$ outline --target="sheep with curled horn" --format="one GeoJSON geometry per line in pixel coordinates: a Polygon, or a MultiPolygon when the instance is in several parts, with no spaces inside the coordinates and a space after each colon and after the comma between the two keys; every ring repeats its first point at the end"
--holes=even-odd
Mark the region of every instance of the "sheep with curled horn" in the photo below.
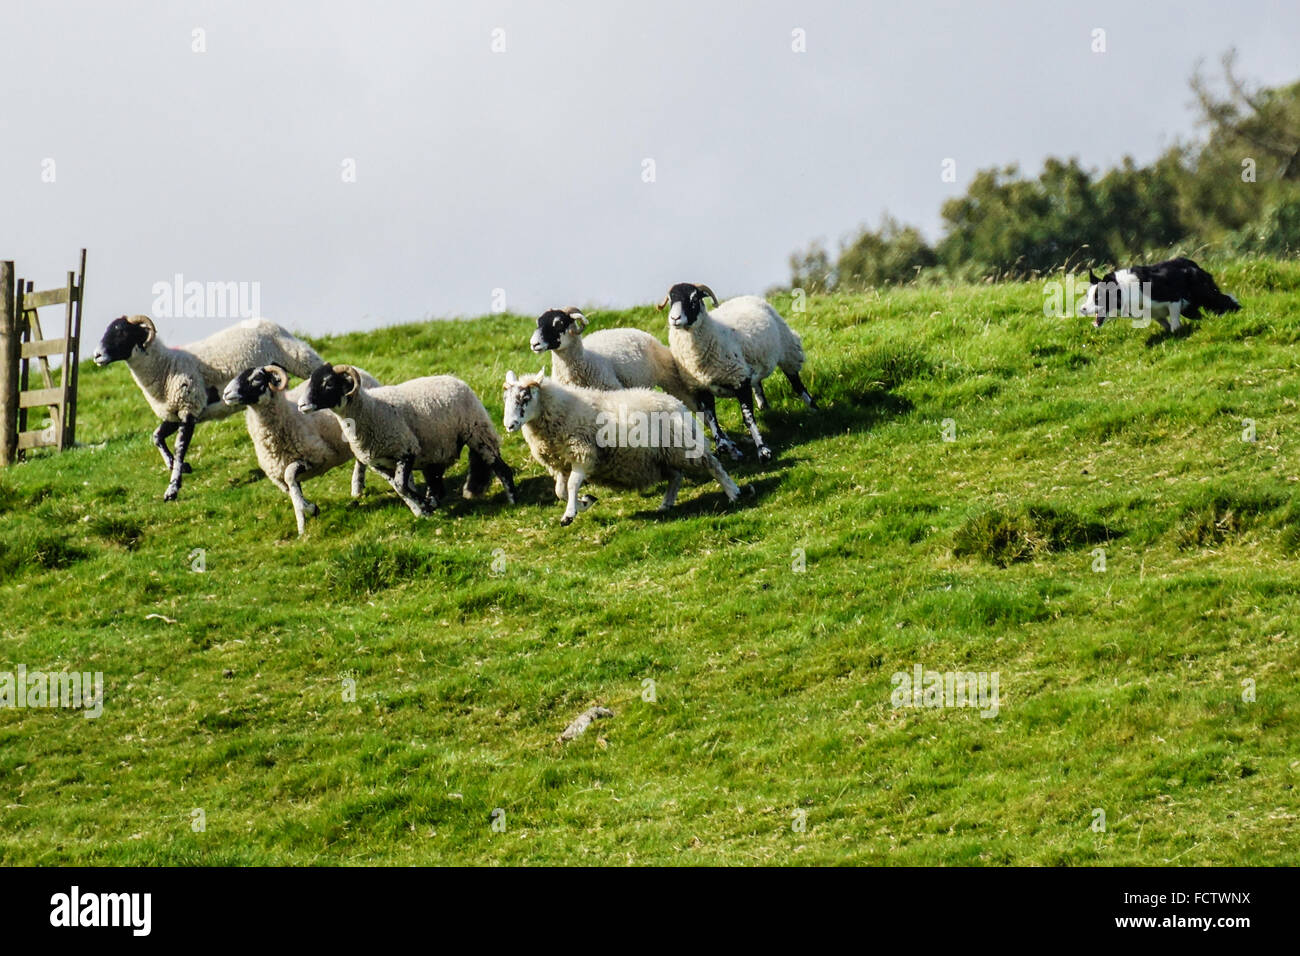
{"type": "Polygon", "coordinates": [[[549,309],[539,317],[529,345],[535,353],[552,352],[552,378],[559,383],[606,390],[625,388],[659,388],[681,401],[692,411],[697,410],[694,397],[684,381],[670,350],[650,333],[634,328],[610,328],[583,335],[589,322],[579,308],[571,306],[563,309],[549,309]]]}
{"type": "Polygon", "coordinates": [[[224,418],[238,410],[221,401],[221,391],[231,379],[250,367],[277,364],[295,376],[304,377],[323,361],[311,347],[279,325],[263,319],[249,319],[226,328],[202,340],[180,348],[166,346],[159,337],[154,321],[146,315],[122,316],[110,322],[93,357],[99,367],[123,360],[156,416],[162,421],[152,437],[171,476],[163,500],[174,500],[179,494],[183,474],[192,471],[185,459],[197,422],[224,418]],[[175,455],[168,448],[165,439],[177,432],[175,455]]]}
{"type": "Polygon", "coordinates": [[[480,399],[466,383],[451,375],[422,377],[392,386],[369,387],[363,382],[360,371],[353,366],[323,364],[312,373],[298,403],[300,411],[330,410],[344,424],[343,434],[357,460],[380,473],[417,518],[431,514],[444,494],[444,472],[468,447],[469,473],[462,495],[468,499],[483,495],[496,475],[512,505],[517,498],[512,469],[500,457],[500,439],[480,399]],[[421,492],[411,482],[414,469],[422,471],[428,485],[421,492]]]}
{"type": "Polygon", "coordinates": [[[691,387],[720,452],[725,450],[737,459],[742,455],[732,440],[722,433],[717,423],[714,396],[727,396],[739,399],[743,417],[762,461],[770,460],[772,453],[759,432],[753,409],[755,397],[760,410],[769,406],[761,383],[779,367],[802,400],[812,409],[818,407],[799,377],[805,361],[801,338],[763,298],[751,295],[737,297],[721,303],[711,289],[704,284],[678,283],[671,287],[658,309],[669,307],[669,347],[687,385],[691,387]],[[713,309],[706,308],[705,299],[713,301],[713,309]]]}
{"type": "MultiPolygon", "coordinates": [[[[275,486],[288,495],[292,503],[299,536],[305,534],[307,517],[318,515],[319,507],[304,498],[300,482],[323,474],[347,462],[353,462],[351,493],[354,498],[363,493],[366,468],[360,461],[356,461],[337,417],[324,411],[305,413],[298,408],[298,402],[306,388],[306,382],[289,391],[289,374],[277,364],[248,368],[229,382],[223,393],[223,401],[229,406],[246,408],[246,424],[260,467],[275,486]]],[[[375,388],[380,383],[367,373],[358,370],[363,384],[375,388]]]]}

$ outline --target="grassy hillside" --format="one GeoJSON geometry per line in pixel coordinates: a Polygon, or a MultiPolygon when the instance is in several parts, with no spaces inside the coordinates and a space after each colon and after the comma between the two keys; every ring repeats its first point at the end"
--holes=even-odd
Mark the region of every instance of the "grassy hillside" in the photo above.
{"type": "MultiPolygon", "coordinates": [[[[348,502],[346,468],[306,485],[322,514],[298,541],[288,500],[259,475],[240,417],[199,428],[181,501],[162,503],[166,477],[148,437],[155,424],[123,365],[82,369],[81,448],[0,473],[0,669],[103,670],[108,690],[101,719],[48,710],[0,710],[0,862],[34,864],[486,863],[1295,864],[1300,737],[1297,460],[1288,438],[1296,411],[1300,265],[1251,262],[1221,268],[1221,283],[1244,301],[1241,314],[1201,320],[1186,338],[1043,317],[1040,284],[953,287],[814,299],[794,319],[810,354],[806,380],[825,410],[810,413],[774,378],[763,423],[777,460],[728,467],[757,493],[729,507],[716,486],[687,485],[671,518],[655,516],[659,496],[594,489],[600,502],[565,529],[548,480],[515,434],[504,445],[522,480],[522,504],[452,502],[418,522],[375,477],[359,505],[348,502]],[[990,720],[969,709],[893,709],[891,674],[925,669],[999,672],[1000,712],[990,720]],[[567,745],[556,735],[593,702],[616,712],[567,745]]],[[[525,316],[406,326],[316,341],[325,356],[362,365],[386,381],[450,370],[472,383],[499,423],[504,371],[536,370],[525,316]]],[[[593,327],[634,324],[666,337],[659,312],[594,313],[593,327]]],[[[722,402],[724,426],[744,436],[736,403],[722,402]]]]}

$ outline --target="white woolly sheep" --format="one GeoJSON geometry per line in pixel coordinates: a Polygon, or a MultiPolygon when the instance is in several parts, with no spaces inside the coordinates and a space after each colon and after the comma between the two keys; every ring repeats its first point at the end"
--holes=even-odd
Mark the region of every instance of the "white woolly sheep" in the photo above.
{"type": "Polygon", "coordinates": [[[312,372],[298,406],[303,413],[327,408],[343,422],[343,434],[357,460],[381,473],[416,517],[432,514],[444,492],[443,473],[458,458],[463,447],[469,448],[469,474],[463,493],[465,498],[474,498],[486,490],[494,474],[502,482],[508,502],[515,503],[513,472],[500,456],[500,440],[480,399],[466,383],[452,376],[432,376],[410,380],[399,385],[371,388],[364,386],[357,368],[323,365],[312,372]],[[428,486],[420,495],[410,482],[414,467],[422,470],[428,486]]]}
{"type": "Polygon", "coordinates": [[[650,333],[635,328],[616,328],[600,330],[583,337],[588,322],[580,310],[571,306],[563,310],[552,309],[540,315],[529,345],[535,353],[552,352],[552,376],[557,383],[606,390],[625,388],[660,388],[681,401],[692,411],[696,410],[695,398],[683,379],[671,351],[650,333]]]}
{"type": "Polygon", "coordinates": [[[324,361],[309,345],[277,324],[261,319],[249,319],[182,348],[169,348],[159,340],[153,320],[143,315],[117,318],[110,323],[93,357],[99,367],[125,359],[134,379],[161,422],[152,437],[171,476],[163,500],[174,500],[179,493],[183,474],[192,471],[185,459],[196,422],[224,418],[238,410],[221,402],[221,389],[244,369],[274,363],[303,378],[324,361]],[[175,455],[168,449],[165,438],[177,432],[175,455]]]}
{"type": "Polygon", "coordinates": [[[667,478],[669,484],[659,510],[666,511],[674,505],[684,472],[707,473],[717,480],[730,502],[736,500],[740,490],[709,449],[700,424],[683,403],[668,395],[642,388],[607,391],[565,385],[545,377],[544,372],[518,379],[512,370],[506,374],[504,424],[510,433],[522,429],[533,457],[555,478],[555,496],[568,502],[560,524],[569,525],[579,511],[594,505],[595,497],[578,493],[587,478],[604,485],[642,489],[667,478]]]}
{"type": "MultiPolygon", "coordinates": [[[[246,424],[260,467],[276,487],[288,494],[293,504],[298,534],[305,534],[306,517],[318,515],[319,507],[304,498],[300,481],[323,474],[348,461],[354,462],[351,491],[353,497],[360,496],[364,488],[366,466],[354,459],[337,417],[324,411],[305,413],[299,410],[298,402],[306,387],[306,382],[287,392],[288,372],[275,364],[244,370],[226,386],[222,398],[227,405],[246,407],[246,424]]],[[[367,373],[361,371],[362,384],[368,387],[377,387],[379,383],[367,373]]]]}
{"type": "Polygon", "coordinates": [[[715,294],[706,286],[680,282],[672,287],[659,308],[672,303],[669,315],[669,346],[686,383],[695,390],[698,403],[720,451],[726,450],[735,458],[742,457],[739,448],[718,428],[713,395],[735,396],[739,400],[743,417],[762,461],[770,460],[773,454],[763,440],[754,417],[753,401],[756,394],[760,410],[769,407],[761,383],[779,366],[796,392],[809,407],[818,407],[799,377],[805,358],[800,337],[765,300],[757,296],[738,296],[719,305],[715,294]],[[715,303],[712,312],[706,309],[704,302],[706,296],[715,303]]]}

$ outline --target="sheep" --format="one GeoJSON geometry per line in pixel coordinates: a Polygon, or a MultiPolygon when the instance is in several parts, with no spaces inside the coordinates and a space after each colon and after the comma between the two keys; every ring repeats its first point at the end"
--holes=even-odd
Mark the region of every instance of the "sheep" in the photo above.
{"type": "Polygon", "coordinates": [[[197,422],[224,418],[238,410],[221,402],[221,389],[244,369],[276,363],[298,377],[305,377],[323,361],[311,347],[280,326],[264,319],[248,319],[183,348],[168,348],[158,337],[155,325],[147,315],[121,316],[110,323],[94,354],[95,364],[102,367],[117,361],[126,361],[133,377],[161,422],[152,437],[171,476],[163,500],[176,500],[184,474],[192,471],[185,458],[197,422]],[[167,447],[166,438],[177,432],[175,456],[167,447]]]}
{"type": "Polygon", "coordinates": [[[687,384],[696,390],[696,399],[720,451],[725,450],[738,460],[742,452],[718,427],[713,395],[718,394],[738,397],[743,416],[762,462],[772,459],[771,449],[764,443],[754,416],[753,403],[756,394],[760,410],[769,407],[761,383],[779,366],[797,393],[810,408],[818,407],[799,377],[805,359],[800,337],[761,296],[739,296],[719,305],[717,297],[707,286],[688,283],[674,284],[657,308],[672,304],[669,314],[669,346],[687,384]],[[715,311],[705,309],[704,298],[712,299],[715,311]]]}
{"type": "Polygon", "coordinates": [[[544,371],[519,379],[512,370],[506,373],[504,423],[509,433],[521,430],[533,456],[555,479],[555,497],[568,503],[560,523],[566,526],[597,500],[578,491],[588,478],[605,485],[643,489],[666,478],[669,483],[659,511],[672,509],[685,472],[706,472],[719,482],[729,501],[735,501],[740,490],[708,448],[701,426],[685,405],[672,396],[642,388],[606,391],[566,385],[545,377],[544,371]]]}
{"type": "Polygon", "coordinates": [[[367,388],[356,367],[322,365],[312,373],[297,406],[303,413],[328,408],[343,424],[343,434],[357,460],[381,473],[416,517],[431,515],[444,493],[443,473],[459,457],[462,447],[469,447],[469,475],[462,494],[470,500],[486,490],[494,473],[500,481],[511,504],[517,499],[512,471],[500,457],[500,440],[480,399],[466,383],[450,375],[417,378],[395,386],[367,388]],[[428,485],[421,495],[411,484],[412,468],[420,468],[428,485]]]}
{"type": "MultiPolygon", "coordinates": [[[[354,458],[337,418],[323,411],[304,414],[297,407],[306,383],[286,392],[289,375],[281,366],[272,364],[247,369],[229,382],[221,396],[225,405],[246,407],[246,424],[260,466],[276,487],[288,494],[293,504],[298,536],[305,533],[306,516],[319,514],[319,507],[304,498],[300,483],[304,479],[320,475],[348,461],[354,461],[351,489],[352,497],[359,497],[364,489],[366,467],[354,458]]],[[[367,373],[360,372],[362,385],[376,388],[379,383],[367,373]]]]}
{"type": "Polygon", "coordinates": [[[553,351],[552,376],[558,383],[605,390],[658,387],[683,402],[692,413],[697,410],[696,399],[683,379],[670,350],[651,334],[635,328],[619,328],[600,330],[584,338],[582,334],[587,326],[587,319],[578,308],[570,307],[562,310],[552,309],[540,315],[529,345],[535,353],[553,351]]]}

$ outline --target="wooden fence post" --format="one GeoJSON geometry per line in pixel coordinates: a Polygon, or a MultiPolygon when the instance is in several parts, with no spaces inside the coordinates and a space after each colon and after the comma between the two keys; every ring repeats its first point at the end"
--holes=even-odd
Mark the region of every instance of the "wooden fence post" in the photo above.
{"type": "Polygon", "coordinates": [[[19,339],[19,317],[15,310],[14,261],[2,261],[0,265],[0,349],[0,466],[9,466],[15,461],[17,453],[17,428],[19,401],[18,363],[20,346],[19,339]]]}

